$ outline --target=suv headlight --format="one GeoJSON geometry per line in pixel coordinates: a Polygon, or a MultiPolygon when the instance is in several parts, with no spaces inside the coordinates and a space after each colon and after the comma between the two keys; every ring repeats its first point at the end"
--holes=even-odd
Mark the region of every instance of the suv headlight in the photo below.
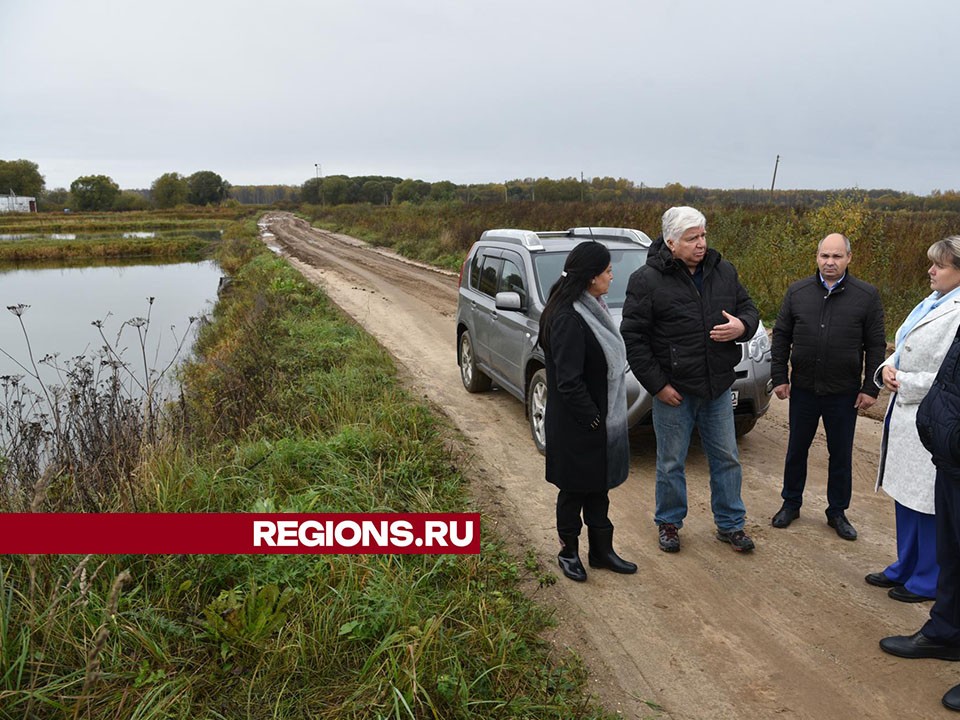
{"type": "Polygon", "coordinates": [[[747,346],[749,356],[753,361],[758,362],[762,361],[767,353],[769,353],[771,348],[770,342],[765,329],[761,322],[755,335],[749,342],[747,346]]]}

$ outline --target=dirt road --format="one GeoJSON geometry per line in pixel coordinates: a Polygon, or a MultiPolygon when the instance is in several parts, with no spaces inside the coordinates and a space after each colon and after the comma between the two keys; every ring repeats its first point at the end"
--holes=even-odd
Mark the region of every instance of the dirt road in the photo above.
{"type": "MultiPolygon", "coordinates": [[[[612,709],[629,718],[953,718],[939,703],[942,693],[960,680],[960,666],[934,660],[900,660],[881,653],[877,643],[882,636],[915,632],[926,619],[930,603],[908,605],[889,600],[884,590],[864,584],[864,574],[884,568],[895,556],[892,500],[873,491],[879,443],[879,423],[870,417],[859,420],[855,447],[854,496],[848,516],[861,533],[858,542],[843,542],[825,523],[825,448],[822,436],[815,441],[802,517],[786,530],[773,530],[768,521],[780,506],[779,489],[786,439],[786,404],[774,399],[770,411],[740,443],[749,531],[758,544],[755,553],[740,556],[714,538],[706,464],[698,447],[692,447],[688,468],[689,514],[682,532],[683,548],[677,555],[659,552],[653,520],[654,446],[651,438],[635,443],[630,480],[610,495],[618,552],[641,567],[634,577],[590,570],[588,583],[576,584],[560,576],[555,586],[534,592],[556,607],[560,623],[555,642],[572,645],[589,663],[596,691],[612,709]]],[[[533,449],[521,404],[502,391],[470,396],[461,386],[455,356],[456,276],[404,262],[346,237],[315,230],[289,214],[275,213],[265,218],[266,240],[380,341],[407,370],[415,390],[446,411],[470,444],[470,476],[483,509],[521,553],[532,547],[544,566],[557,572],[554,524],[555,490],[543,480],[543,460],[533,449]]]]}

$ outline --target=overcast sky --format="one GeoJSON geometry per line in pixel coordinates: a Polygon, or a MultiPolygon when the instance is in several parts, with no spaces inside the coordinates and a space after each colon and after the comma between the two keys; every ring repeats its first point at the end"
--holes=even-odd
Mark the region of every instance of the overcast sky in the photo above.
{"type": "Polygon", "coordinates": [[[920,193],[960,187],[959,1],[811,0],[783,4],[769,0],[535,0],[190,0],[0,0],[0,158],[37,161],[48,188],[67,187],[78,175],[108,174],[124,188],[147,188],[161,173],[212,169],[233,184],[300,184],[316,174],[379,174],[456,183],[495,182],[524,177],[618,176],[656,187],[671,182],[709,187],[769,187],[778,153],[777,188],[890,188],[920,193]]]}

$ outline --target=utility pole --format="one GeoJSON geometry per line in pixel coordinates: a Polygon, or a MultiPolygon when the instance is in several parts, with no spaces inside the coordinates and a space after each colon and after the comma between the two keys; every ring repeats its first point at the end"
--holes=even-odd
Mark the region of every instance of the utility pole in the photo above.
{"type": "Polygon", "coordinates": [[[581,172],[581,202],[585,201],[584,200],[584,174],[582,170],[581,172]]]}
{"type": "Polygon", "coordinates": [[[320,197],[320,163],[315,163],[316,178],[317,184],[317,188],[318,200],[320,197]]]}
{"type": "Polygon", "coordinates": [[[771,185],[771,200],[772,202],[777,170],[779,162],[779,153],[776,157],[775,168],[774,167],[773,177],[771,185]]]}

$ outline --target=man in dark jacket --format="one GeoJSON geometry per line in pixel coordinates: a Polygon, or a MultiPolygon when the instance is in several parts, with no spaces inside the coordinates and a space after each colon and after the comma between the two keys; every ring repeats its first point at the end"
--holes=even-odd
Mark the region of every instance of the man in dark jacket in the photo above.
{"type": "MultiPolygon", "coordinates": [[[[929,452],[936,467],[935,506],[937,559],[940,566],[935,601],[926,623],[914,635],[886,637],[880,641],[881,650],[902,658],[933,658],[955,661],[960,660],[960,332],[958,332],[929,391],[919,406],[916,422],[920,440],[929,452]]],[[[942,698],[942,704],[953,711],[960,711],[960,684],[949,690],[942,698]]]]}
{"type": "Polygon", "coordinates": [[[772,526],[785,529],[798,517],[806,480],[808,452],[822,417],[829,455],[826,516],[828,523],[842,539],[855,540],[858,533],[845,516],[852,494],[852,450],[858,410],[869,408],[876,400],[879,390],[873,377],[885,354],[884,316],[879,293],[872,285],[855,278],[846,270],[852,256],[849,239],[837,233],[826,236],[818,245],[817,258],[818,270],[814,275],[795,282],[787,290],[773,332],[771,373],[775,393],[779,399],[789,399],[789,437],[784,469],[781,509],[772,517],[772,526]],[[788,378],[788,359],[793,372],[788,378]]]}
{"type": "Polygon", "coordinates": [[[690,207],[672,207],[663,215],[663,235],[651,246],[645,266],[634,272],[628,283],[621,327],[630,367],[641,384],[653,397],[653,422],[657,440],[656,511],[660,549],[671,553],[680,550],[679,532],[687,512],[685,462],[693,429],[698,428],[709,464],[712,507],[718,539],[731,544],[736,551],[752,551],[754,543],[744,532],[745,510],[741,495],[742,474],[738,452],[730,390],[743,352],[736,342],[753,337],[759,325],[758,311],[740,282],[735,268],[716,251],[707,247],[704,215],[690,207]]]}

